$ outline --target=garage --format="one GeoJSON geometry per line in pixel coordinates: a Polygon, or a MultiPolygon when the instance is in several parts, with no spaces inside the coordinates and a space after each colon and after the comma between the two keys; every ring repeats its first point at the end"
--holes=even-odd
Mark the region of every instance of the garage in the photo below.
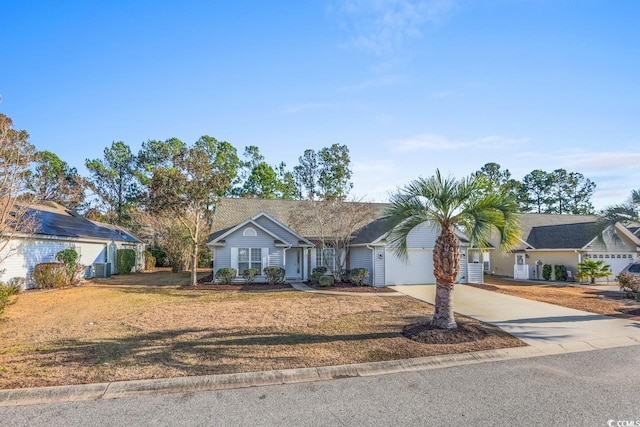
{"type": "Polygon", "coordinates": [[[405,261],[397,257],[393,251],[389,249],[385,249],[385,285],[403,285],[426,284],[431,284],[435,283],[435,278],[433,272],[433,251],[430,249],[416,248],[408,248],[408,259],[405,261]]]}
{"type": "MultiPolygon", "coordinates": [[[[608,280],[616,279],[614,278],[630,263],[634,262],[635,258],[635,253],[613,253],[596,252],[584,255],[585,258],[590,258],[597,261],[602,260],[606,263],[605,264],[610,266],[610,271],[612,272],[612,276],[608,280]]],[[[598,281],[605,281],[608,279],[598,279],[598,281]]]]}

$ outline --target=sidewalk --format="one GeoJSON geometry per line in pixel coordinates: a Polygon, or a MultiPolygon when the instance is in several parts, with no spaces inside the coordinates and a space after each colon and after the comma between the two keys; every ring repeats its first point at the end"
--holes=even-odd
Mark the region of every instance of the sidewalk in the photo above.
{"type": "MultiPolygon", "coordinates": [[[[531,345],[536,346],[544,344],[581,345],[587,342],[631,337],[640,335],[640,322],[615,318],[507,295],[463,285],[455,285],[453,303],[455,312],[495,325],[531,345]]],[[[394,290],[432,304],[435,302],[435,285],[405,285],[392,287],[394,290]]]]}

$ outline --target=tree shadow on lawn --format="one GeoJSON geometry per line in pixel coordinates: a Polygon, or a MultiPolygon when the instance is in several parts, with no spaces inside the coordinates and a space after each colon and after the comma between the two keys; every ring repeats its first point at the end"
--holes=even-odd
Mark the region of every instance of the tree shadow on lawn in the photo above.
{"type": "Polygon", "coordinates": [[[120,361],[131,365],[130,359],[135,358],[133,364],[143,366],[156,365],[169,366],[188,372],[201,372],[205,370],[219,370],[214,359],[277,359],[304,358],[298,353],[289,355],[286,349],[280,350],[274,347],[322,344],[385,339],[402,337],[401,332],[380,332],[332,335],[291,332],[257,331],[245,331],[213,332],[209,329],[183,329],[149,333],[115,339],[95,340],[64,340],[53,343],[37,353],[47,355],[47,359],[42,361],[41,366],[75,365],[94,366],[106,363],[117,365],[120,361]],[[192,364],[181,361],[181,359],[205,358],[210,364],[192,364]]]}

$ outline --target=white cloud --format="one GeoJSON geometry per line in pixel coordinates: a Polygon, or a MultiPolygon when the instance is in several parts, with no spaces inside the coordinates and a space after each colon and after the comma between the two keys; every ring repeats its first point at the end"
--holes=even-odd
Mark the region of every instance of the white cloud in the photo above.
{"type": "Polygon", "coordinates": [[[428,23],[438,21],[454,11],[457,7],[455,0],[342,0],[332,3],[331,10],[340,22],[344,30],[351,35],[346,45],[381,57],[394,55],[403,50],[408,40],[422,37],[423,26],[428,23]]]}
{"type": "Polygon", "coordinates": [[[443,151],[473,148],[498,149],[510,146],[527,143],[528,138],[506,138],[496,135],[488,136],[474,140],[466,141],[456,141],[440,135],[430,134],[421,134],[402,140],[396,140],[391,142],[396,152],[404,153],[423,150],[430,151],[443,151]]]}

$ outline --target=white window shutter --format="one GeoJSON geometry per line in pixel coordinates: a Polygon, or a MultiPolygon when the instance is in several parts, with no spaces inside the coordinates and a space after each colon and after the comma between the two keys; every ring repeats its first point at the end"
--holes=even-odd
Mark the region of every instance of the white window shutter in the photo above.
{"type": "Polygon", "coordinates": [[[312,270],[317,267],[317,261],[316,263],[317,257],[316,259],[317,255],[316,253],[318,249],[312,249],[310,250],[311,254],[311,270],[312,270]]]}
{"type": "MultiPolygon", "coordinates": [[[[269,248],[263,248],[261,249],[262,261],[262,269],[263,269],[269,266],[269,248]]],[[[263,273],[261,270],[260,275],[264,274],[263,273]]]]}
{"type": "Polygon", "coordinates": [[[238,248],[236,247],[232,247],[231,250],[231,268],[237,269],[235,270],[238,271],[238,248]]]}

